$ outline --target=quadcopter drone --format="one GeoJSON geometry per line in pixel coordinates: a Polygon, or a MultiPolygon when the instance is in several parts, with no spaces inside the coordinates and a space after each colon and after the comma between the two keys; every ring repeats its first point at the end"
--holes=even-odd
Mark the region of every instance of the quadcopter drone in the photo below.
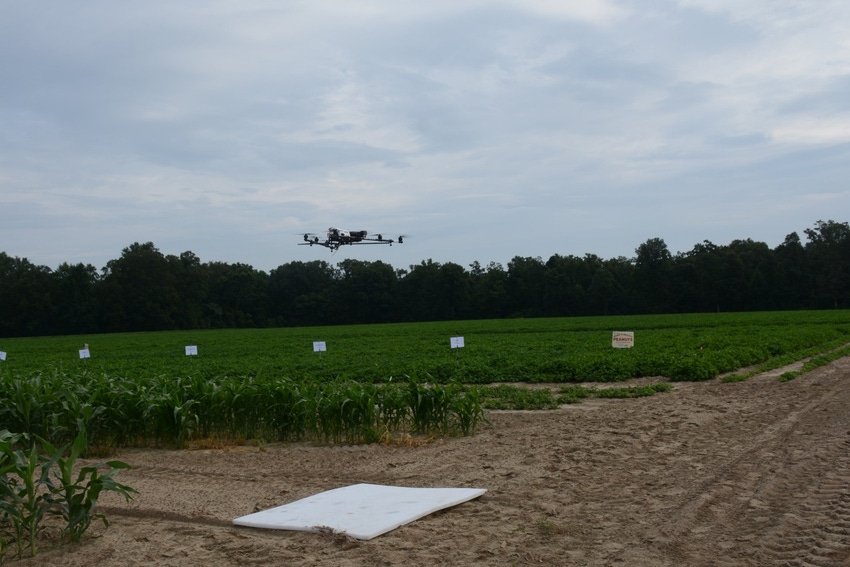
{"type": "Polygon", "coordinates": [[[312,233],[305,233],[303,236],[304,241],[299,245],[307,245],[311,246],[316,245],[325,247],[333,251],[337,250],[343,245],[380,244],[386,244],[391,245],[396,242],[402,245],[404,236],[400,235],[397,240],[384,238],[381,233],[370,237],[366,230],[358,231],[352,231],[329,227],[325,240],[320,240],[319,236],[312,233]]]}

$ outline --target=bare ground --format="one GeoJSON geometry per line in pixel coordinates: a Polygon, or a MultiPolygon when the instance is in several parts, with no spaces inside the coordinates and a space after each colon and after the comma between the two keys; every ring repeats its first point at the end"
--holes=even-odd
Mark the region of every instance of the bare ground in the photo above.
{"type": "Polygon", "coordinates": [[[100,509],[111,521],[109,529],[94,525],[91,532],[100,537],[46,552],[19,565],[111,566],[116,564],[146,566],[312,565],[327,566],[396,565],[576,565],[683,566],[850,565],[850,358],[843,358],[785,384],[776,379],[783,369],[738,383],[677,383],[671,392],[646,398],[623,400],[593,399],[545,412],[495,412],[475,436],[434,442],[423,446],[316,446],[297,444],[192,451],[130,450],[117,456],[135,467],[118,478],[141,492],[129,505],[111,493],[102,499],[100,509]],[[253,529],[232,526],[231,519],[330,489],[359,482],[426,487],[477,487],[489,490],[483,497],[426,517],[370,541],[360,542],[338,535],[253,529]]]}

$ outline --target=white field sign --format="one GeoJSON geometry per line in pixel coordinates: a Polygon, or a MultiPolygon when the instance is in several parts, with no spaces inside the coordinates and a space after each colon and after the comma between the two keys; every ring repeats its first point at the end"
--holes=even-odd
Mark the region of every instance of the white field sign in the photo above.
{"type": "Polygon", "coordinates": [[[189,345],[185,346],[185,355],[188,356],[197,356],[198,354],[198,349],[197,345],[189,345]]]}
{"type": "Polygon", "coordinates": [[[0,351],[0,361],[5,361],[7,357],[7,353],[4,351],[0,351]]]}
{"type": "Polygon", "coordinates": [[[619,332],[615,331],[612,335],[612,347],[617,348],[632,348],[634,345],[634,332],[619,332]]]}
{"type": "Polygon", "coordinates": [[[455,336],[457,337],[451,337],[450,341],[451,347],[452,349],[463,348],[464,348],[464,337],[460,336],[455,336]]]}
{"type": "Polygon", "coordinates": [[[88,347],[79,350],[79,355],[80,359],[86,359],[90,358],[90,352],[88,348],[88,347]]]}
{"type": "Polygon", "coordinates": [[[327,350],[326,347],[326,342],[324,341],[314,341],[313,344],[313,351],[316,352],[324,352],[327,350]]]}

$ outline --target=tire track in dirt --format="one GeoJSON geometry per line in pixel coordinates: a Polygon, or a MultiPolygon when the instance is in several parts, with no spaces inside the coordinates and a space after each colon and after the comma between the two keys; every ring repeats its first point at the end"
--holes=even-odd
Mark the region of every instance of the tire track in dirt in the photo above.
{"type": "MultiPolygon", "coordinates": [[[[711,475],[695,488],[668,526],[668,550],[673,557],[684,560],[695,556],[693,550],[709,548],[713,542],[724,549],[724,554],[740,565],[780,565],[821,566],[846,565],[850,548],[850,428],[850,397],[835,368],[821,372],[804,391],[810,396],[800,407],[771,422],[769,414],[764,415],[765,426],[762,432],[736,450],[731,458],[715,467],[711,475]]],[[[845,370],[850,366],[845,359],[839,366],[845,370]]]]}
{"type": "Polygon", "coordinates": [[[797,438],[788,443],[789,463],[770,485],[758,492],[751,504],[753,521],[766,515],[774,520],[760,523],[764,525],[755,544],[754,558],[765,563],[807,566],[847,565],[850,555],[850,415],[845,388],[840,384],[823,397],[824,403],[800,421],[797,438]]]}
{"type": "Polygon", "coordinates": [[[776,501],[761,500],[754,504],[758,507],[765,506],[772,514],[780,514],[779,521],[765,529],[762,536],[755,544],[754,559],[763,564],[778,564],[794,566],[819,566],[846,565],[850,554],[850,472],[850,459],[846,457],[850,443],[845,443],[837,450],[846,456],[835,454],[834,469],[822,466],[810,467],[799,478],[820,478],[812,487],[795,492],[788,491],[801,488],[784,484],[776,489],[776,501]]]}

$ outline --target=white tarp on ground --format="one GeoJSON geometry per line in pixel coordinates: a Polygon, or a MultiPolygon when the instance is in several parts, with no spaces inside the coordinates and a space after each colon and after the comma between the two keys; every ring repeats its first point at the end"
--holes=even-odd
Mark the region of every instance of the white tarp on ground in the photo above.
{"type": "Polygon", "coordinates": [[[261,528],[304,531],[324,531],[329,530],[362,540],[368,540],[437,511],[471,500],[483,494],[487,489],[451,488],[423,488],[401,487],[367,484],[356,484],[323,492],[288,504],[240,517],[232,522],[237,525],[261,528]]]}

